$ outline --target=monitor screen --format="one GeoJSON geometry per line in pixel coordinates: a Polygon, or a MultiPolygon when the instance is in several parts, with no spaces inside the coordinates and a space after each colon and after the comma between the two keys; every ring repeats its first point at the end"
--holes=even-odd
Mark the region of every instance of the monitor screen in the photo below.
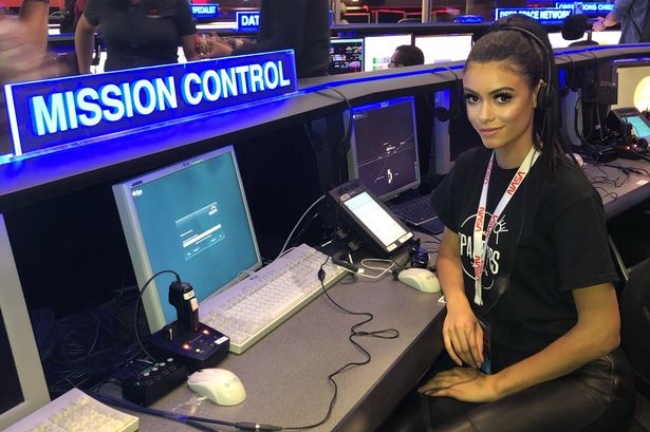
{"type": "Polygon", "coordinates": [[[4,218],[0,214],[0,277],[2,284],[0,291],[0,431],[4,429],[46,404],[50,399],[33,331],[5,225],[4,218]]]}
{"type": "Polygon", "coordinates": [[[634,135],[637,139],[640,138],[650,139],[650,124],[646,118],[640,113],[625,116],[623,120],[628,123],[632,126],[632,131],[634,135]]]}
{"type": "Polygon", "coordinates": [[[383,200],[387,200],[406,190],[420,186],[420,174],[414,103],[414,96],[408,96],[386,100],[379,102],[353,107],[352,112],[353,121],[352,126],[351,146],[348,159],[350,178],[358,178],[376,195],[383,200]]]}
{"type": "Polygon", "coordinates": [[[635,108],[642,112],[646,112],[650,110],[650,59],[645,60],[635,59],[627,59],[625,60],[618,60],[614,62],[617,79],[617,103],[611,106],[611,109],[624,108],[635,108]]]}
{"type": "Polygon", "coordinates": [[[425,60],[425,64],[431,64],[449,61],[465,61],[472,47],[472,34],[459,34],[457,35],[416,36],[413,43],[422,50],[425,60]]]}
{"type": "Polygon", "coordinates": [[[364,61],[364,71],[371,71],[387,69],[392,55],[397,47],[401,45],[411,45],[412,37],[409,33],[405,35],[395,35],[367,36],[364,40],[365,44],[364,61]]]}
{"type": "MultiPolygon", "coordinates": [[[[554,49],[561,48],[567,48],[572,44],[576,44],[575,47],[586,46],[585,41],[587,41],[589,37],[589,33],[585,33],[580,39],[574,40],[568,40],[564,39],[561,32],[552,32],[548,34],[551,45],[554,49]]],[[[599,45],[618,45],[621,35],[620,30],[606,30],[608,31],[595,32],[591,32],[591,40],[595,42],[599,45]]]]}
{"type": "Polygon", "coordinates": [[[331,75],[357,72],[363,71],[363,60],[364,42],[363,38],[332,38],[330,44],[330,61],[329,72],[331,75]]]}
{"type": "MultiPolygon", "coordinates": [[[[233,147],[229,146],[134,178],[113,186],[113,190],[137,281],[140,288],[155,274],[164,270],[171,270],[179,274],[182,280],[190,283],[199,302],[238,281],[243,274],[261,267],[261,259],[233,147]]],[[[143,293],[143,304],[151,332],[156,331],[177,318],[175,308],[168,302],[169,286],[176,278],[166,273],[155,279],[143,293]]]]}

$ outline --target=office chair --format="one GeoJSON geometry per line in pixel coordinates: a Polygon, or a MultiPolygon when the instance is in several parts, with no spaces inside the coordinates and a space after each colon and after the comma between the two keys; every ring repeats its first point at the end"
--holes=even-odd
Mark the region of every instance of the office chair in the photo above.
{"type": "Polygon", "coordinates": [[[622,347],[634,371],[636,382],[637,391],[646,398],[650,399],[650,343],[648,343],[648,335],[650,335],[650,258],[635,266],[629,274],[629,278],[623,290],[620,302],[621,314],[621,341],[622,347]]]}

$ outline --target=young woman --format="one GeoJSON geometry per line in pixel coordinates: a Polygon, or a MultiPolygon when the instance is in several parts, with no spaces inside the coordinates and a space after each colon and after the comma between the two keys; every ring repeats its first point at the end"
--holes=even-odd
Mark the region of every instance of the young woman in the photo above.
{"type": "Polygon", "coordinates": [[[442,362],[418,390],[425,398],[431,423],[436,431],[526,432],[547,431],[627,431],[634,411],[633,378],[623,355],[618,348],[620,324],[616,294],[612,282],[618,280],[608,247],[602,202],[597,192],[565,152],[557,130],[559,114],[555,64],[545,29],[533,19],[518,15],[496,22],[474,46],[466,62],[463,81],[468,119],[483,141],[483,147],[470,150],[457,159],[454,168],[437,189],[431,199],[445,228],[437,262],[437,272],[448,306],[443,328],[443,337],[450,368],[445,369],[442,362]]]}

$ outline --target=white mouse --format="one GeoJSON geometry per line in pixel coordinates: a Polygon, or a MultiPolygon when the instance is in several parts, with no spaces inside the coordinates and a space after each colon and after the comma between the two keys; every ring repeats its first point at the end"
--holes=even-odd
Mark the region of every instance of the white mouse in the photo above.
{"type": "Polygon", "coordinates": [[[399,272],[398,276],[398,280],[411,287],[425,293],[436,293],[441,290],[439,281],[436,275],[428,269],[420,268],[408,268],[399,272]]]}
{"type": "Polygon", "coordinates": [[[224,406],[232,406],[240,404],[246,399],[246,392],[242,382],[233,372],[224,369],[216,368],[209,368],[195,372],[188,377],[187,384],[191,390],[201,395],[206,397],[216,404],[224,406]]]}

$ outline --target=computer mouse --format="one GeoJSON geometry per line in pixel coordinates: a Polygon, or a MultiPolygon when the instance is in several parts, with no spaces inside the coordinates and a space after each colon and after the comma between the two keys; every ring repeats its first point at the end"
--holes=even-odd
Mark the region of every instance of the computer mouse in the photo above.
{"type": "Polygon", "coordinates": [[[232,372],[225,369],[215,368],[208,368],[192,373],[187,380],[187,384],[190,389],[199,394],[206,397],[213,402],[219,405],[226,406],[232,406],[240,404],[246,399],[246,392],[243,384],[239,378],[232,372]]]}
{"type": "Polygon", "coordinates": [[[439,281],[436,275],[430,270],[422,268],[408,268],[398,272],[398,280],[411,287],[425,293],[436,293],[441,290],[439,281]]]}

